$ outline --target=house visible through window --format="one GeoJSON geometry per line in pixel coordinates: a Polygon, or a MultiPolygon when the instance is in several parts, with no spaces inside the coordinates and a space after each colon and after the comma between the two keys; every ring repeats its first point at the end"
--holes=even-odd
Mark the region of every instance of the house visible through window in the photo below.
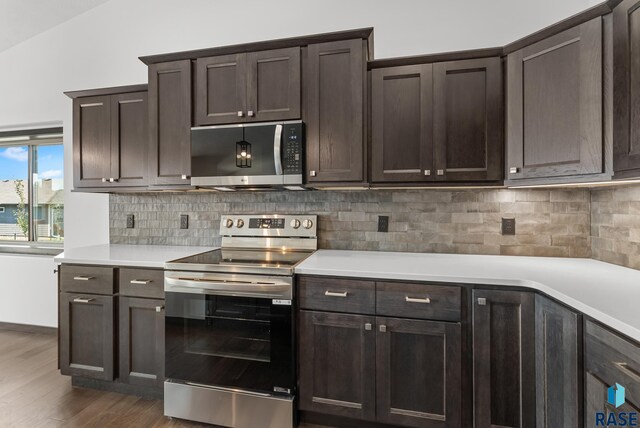
{"type": "Polygon", "coordinates": [[[64,237],[63,158],[62,129],[58,128],[38,130],[0,133],[0,218],[0,241],[26,242],[31,241],[61,243],[64,237]]]}

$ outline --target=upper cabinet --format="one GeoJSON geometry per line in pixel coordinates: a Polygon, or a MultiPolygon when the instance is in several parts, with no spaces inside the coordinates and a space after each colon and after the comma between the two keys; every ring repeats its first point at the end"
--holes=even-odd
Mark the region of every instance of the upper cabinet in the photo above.
{"type": "Polygon", "coordinates": [[[190,131],[192,119],[191,78],[191,60],[181,60],[150,65],[148,70],[149,78],[149,156],[148,163],[149,184],[166,186],[179,185],[189,186],[191,160],[190,155],[190,131]]]}
{"type": "Polygon", "coordinates": [[[195,125],[211,125],[215,124],[296,119],[300,118],[301,80],[300,47],[289,48],[198,58],[195,62],[195,125]]]}
{"type": "Polygon", "coordinates": [[[464,182],[501,181],[503,174],[502,70],[500,57],[490,57],[437,63],[378,68],[371,70],[372,154],[371,179],[372,183],[399,182],[431,182],[435,181],[464,182]]]}
{"type": "Polygon", "coordinates": [[[613,10],[613,52],[614,74],[614,133],[614,178],[635,178],[640,176],[640,11],[640,0],[625,0],[613,10]]]}
{"type": "Polygon", "coordinates": [[[507,179],[515,181],[525,179],[556,179],[566,177],[573,181],[579,176],[585,177],[605,173],[605,157],[603,103],[603,59],[607,57],[603,47],[603,18],[597,17],[508,54],[507,59],[507,96],[506,100],[507,136],[507,179]]]}
{"type": "Polygon", "coordinates": [[[365,155],[366,151],[366,77],[367,41],[362,39],[354,39],[312,44],[308,46],[304,63],[303,89],[305,108],[303,112],[303,120],[306,126],[307,175],[306,180],[313,185],[325,183],[362,183],[366,181],[365,155]]]}
{"type": "Polygon", "coordinates": [[[147,170],[146,166],[148,131],[148,113],[146,85],[133,86],[67,93],[73,100],[73,150],[74,188],[94,188],[102,190],[117,187],[138,187],[147,185],[147,170]]]}

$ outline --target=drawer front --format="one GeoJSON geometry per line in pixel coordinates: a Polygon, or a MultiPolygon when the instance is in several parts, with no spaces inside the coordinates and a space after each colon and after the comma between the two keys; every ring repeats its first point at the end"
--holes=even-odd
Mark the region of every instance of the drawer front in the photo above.
{"type": "Polygon", "coordinates": [[[298,281],[298,290],[299,294],[300,308],[304,309],[362,314],[373,314],[375,310],[375,283],[371,281],[344,279],[335,279],[315,277],[301,277],[298,281]]]}
{"type": "Polygon", "coordinates": [[[164,299],[164,271],[160,270],[125,268],[121,268],[119,274],[119,285],[120,295],[134,297],[140,297],[160,299],[164,299]]]}
{"type": "Polygon", "coordinates": [[[420,284],[381,282],[376,282],[376,315],[449,321],[459,321],[461,309],[461,288],[456,286],[443,286],[420,284]]]}
{"type": "Polygon", "coordinates": [[[60,291],[65,292],[85,293],[111,295],[116,292],[114,282],[114,269],[110,267],[78,266],[74,265],[71,266],[65,265],[60,266],[60,291]]]}
{"type": "Polygon", "coordinates": [[[627,400],[636,405],[640,405],[640,346],[621,337],[592,322],[587,321],[585,327],[585,367],[587,371],[595,375],[609,385],[617,383],[625,387],[627,400]]]}

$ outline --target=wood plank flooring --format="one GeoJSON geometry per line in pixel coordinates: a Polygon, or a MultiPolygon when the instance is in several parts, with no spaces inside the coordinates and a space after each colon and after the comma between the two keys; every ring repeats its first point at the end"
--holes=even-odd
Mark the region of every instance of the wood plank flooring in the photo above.
{"type": "Polygon", "coordinates": [[[3,325],[0,328],[0,427],[34,428],[47,427],[106,427],[110,428],[137,427],[202,427],[206,425],[163,417],[163,401],[134,396],[72,387],[70,378],[60,374],[57,368],[57,334],[53,331],[19,331],[3,325]]]}

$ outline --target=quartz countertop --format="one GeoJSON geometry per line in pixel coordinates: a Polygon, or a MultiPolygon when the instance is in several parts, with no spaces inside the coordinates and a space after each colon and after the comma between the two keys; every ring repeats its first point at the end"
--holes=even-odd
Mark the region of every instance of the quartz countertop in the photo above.
{"type": "Polygon", "coordinates": [[[640,342],[640,271],[590,259],[537,257],[437,254],[330,250],[319,250],[296,267],[295,274],[318,275],[436,282],[523,287],[540,291],[640,342]]]}
{"type": "Polygon", "coordinates": [[[106,244],[100,245],[83,247],[67,250],[53,258],[56,263],[65,263],[99,265],[128,266],[156,268],[164,268],[164,263],[170,261],[209,251],[215,249],[214,247],[184,246],[140,245],[106,244]]]}

